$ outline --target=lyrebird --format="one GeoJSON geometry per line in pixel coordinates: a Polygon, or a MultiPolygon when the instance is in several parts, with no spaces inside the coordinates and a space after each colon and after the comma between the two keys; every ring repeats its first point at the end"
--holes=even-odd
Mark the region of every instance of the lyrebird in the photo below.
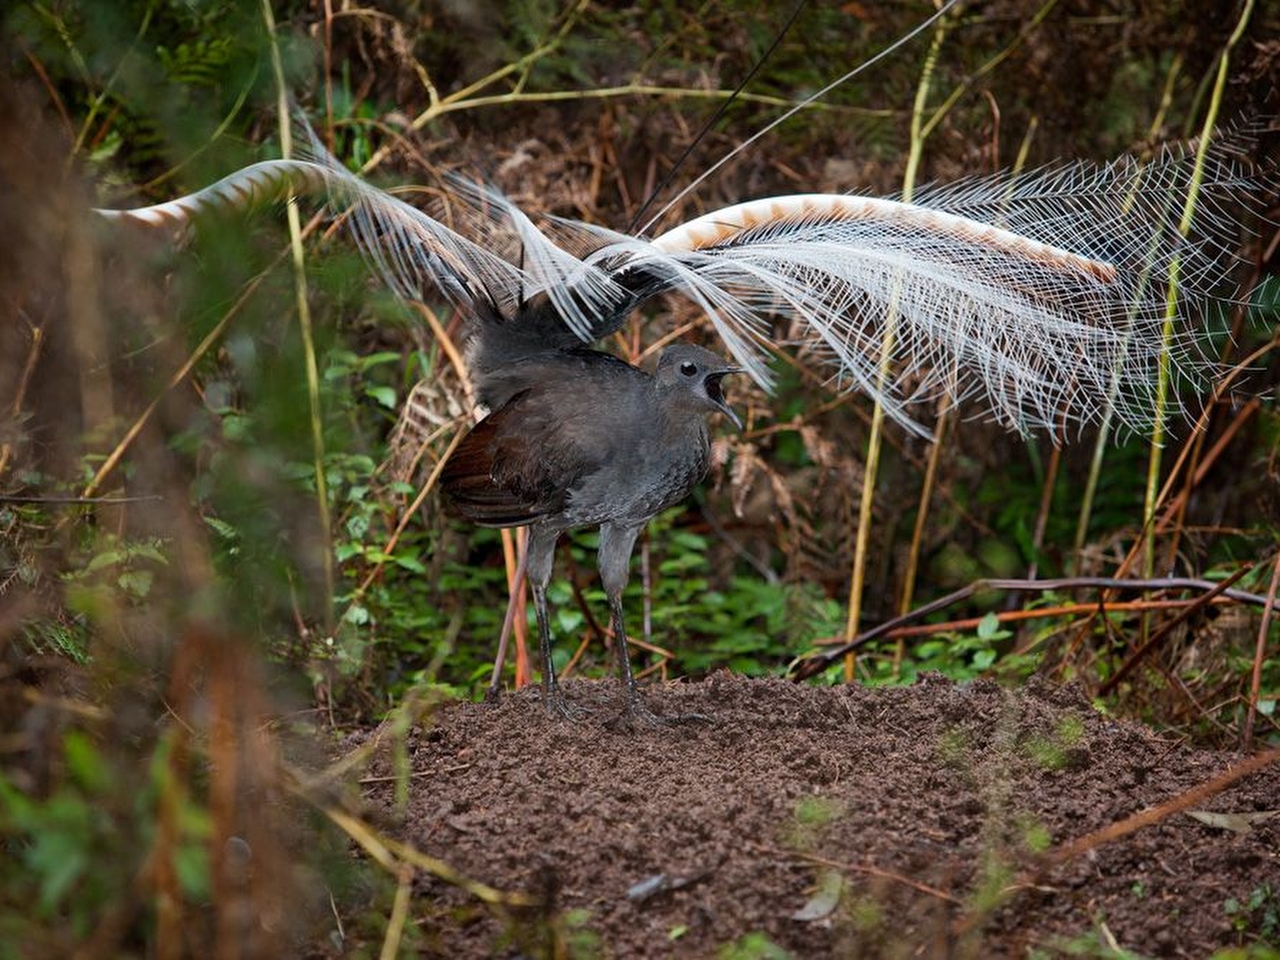
{"type": "Polygon", "coordinates": [[[736,420],[721,391],[722,377],[740,370],[768,388],[770,351],[797,346],[827,365],[835,388],[865,390],[906,428],[921,431],[909,412],[914,403],[942,396],[984,411],[1011,429],[1054,431],[1111,416],[1137,430],[1152,420],[1161,367],[1195,376],[1209,369],[1182,320],[1198,311],[1223,278],[1240,207],[1250,205],[1259,175],[1228,136],[1201,154],[1175,146],[1151,160],[1063,164],[1028,173],[977,178],[916,192],[912,201],[832,194],[778,196],[730,206],[646,239],[558,218],[538,225],[500,193],[455,179],[451,189],[467,211],[450,226],[352,175],[313,142],[309,159],[258,162],[184,199],[132,211],[99,211],[111,219],[187,228],[205,214],[299,194],[322,194],[346,214],[360,249],[381,278],[401,297],[415,300],[434,287],[461,312],[469,332],[469,361],[479,400],[490,412],[456,450],[441,477],[459,512],[482,524],[531,527],[528,563],[540,633],[545,699],[549,710],[572,715],[554,678],[545,591],[558,535],[576,526],[600,525],[600,562],[624,684],[623,717],[654,719],[639,697],[630,673],[621,600],[636,535],[659,510],[685,497],[708,469],[707,417],[718,411],[736,420]],[[735,364],[691,345],[667,348],[652,375],[587,346],[612,334],[645,300],[673,290],[692,298],[710,320],[735,364]],[[487,241],[499,234],[516,238],[514,253],[500,254],[487,241]],[[1186,197],[1197,193],[1196,216],[1185,231],[1186,197]],[[1178,297],[1168,298],[1168,276],[1176,268],[1178,297]]]}

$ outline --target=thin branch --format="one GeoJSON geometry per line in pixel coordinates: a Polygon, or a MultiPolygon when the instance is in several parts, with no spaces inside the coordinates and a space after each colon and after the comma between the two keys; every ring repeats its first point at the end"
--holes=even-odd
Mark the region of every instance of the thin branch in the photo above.
{"type": "Polygon", "coordinates": [[[848,642],[818,655],[801,658],[792,665],[791,675],[796,681],[812,677],[848,654],[908,624],[967,599],[984,590],[1003,590],[1017,592],[1069,591],[1083,589],[1156,591],[1161,590],[1195,590],[1215,593],[1235,601],[1269,608],[1280,605],[1276,600],[1233,588],[1221,589],[1222,583],[1194,578],[1129,579],[1108,577],[1073,577],[1038,580],[1006,579],[981,579],[904,615],[890,619],[858,635],[848,642]]]}
{"type": "Polygon", "coordinates": [[[1280,552],[1277,553],[1267,597],[1268,603],[1264,610],[1257,637],[1251,680],[1248,710],[1245,718],[1241,740],[1243,750],[1247,752],[1251,749],[1254,728],[1260,694],[1262,668],[1265,658],[1268,636],[1272,620],[1272,612],[1280,586],[1280,552]]]}

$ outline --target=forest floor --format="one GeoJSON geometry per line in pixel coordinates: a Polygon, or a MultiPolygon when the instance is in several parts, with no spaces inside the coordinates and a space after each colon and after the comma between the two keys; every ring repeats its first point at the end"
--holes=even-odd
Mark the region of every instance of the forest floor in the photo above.
{"type": "MultiPolygon", "coordinates": [[[[463,889],[420,873],[413,889],[437,909],[411,917],[405,940],[420,956],[467,957],[537,956],[798,958],[908,956],[938,957],[1117,956],[1204,957],[1229,946],[1280,941],[1280,820],[1250,815],[1280,807],[1280,765],[1272,764],[1221,789],[1184,796],[1241,761],[1238,754],[1202,750],[1098,713],[1077,690],[1034,683],[1015,692],[985,681],[961,684],[933,677],[907,688],[809,687],[778,680],[747,680],[725,673],[702,682],[647,688],[648,700],[659,713],[704,713],[714,721],[630,730],[611,727],[616,687],[608,681],[568,683],[569,698],[596,711],[579,723],[547,718],[535,688],[504,696],[497,704],[459,703],[442,706],[408,736],[408,804],[397,807],[391,737],[381,737],[361,789],[370,815],[401,839],[499,891],[530,893],[542,906],[522,916],[486,907],[463,889]],[[1180,798],[1198,801],[1108,842],[1065,845],[1138,812],[1180,798]],[[1193,815],[1207,811],[1238,816],[1209,824],[1193,815]]],[[[367,733],[348,738],[345,749],[371,743],[367,733]]]]}

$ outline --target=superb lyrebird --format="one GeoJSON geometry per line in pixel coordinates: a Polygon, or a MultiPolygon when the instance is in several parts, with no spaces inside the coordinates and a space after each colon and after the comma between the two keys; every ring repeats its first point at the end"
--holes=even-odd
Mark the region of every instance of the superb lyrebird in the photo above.
{"type": "Polygon", "coordinates": [[[911,403],[944,395],[953,403],[976,405],[1012,429],[1055,432],[1108,417],[1139,430],[1156,414],[1161,368],[1196,375],[1209,369],[1184,321],[1213,295],[1237,229],[1236,210],[1253,202],[1259,177],[1230,137],[1215,141],[1203,155],[1176,146],[1149,160],[1064,164],[1017,175],[998,175],[918,190],[911,202],[832,193],[773,197],[720,209],[649,239],[552,217],[539,226],[500,193],[455,179],[450,186],[464,208],[452,226],[360,180],[314,145],[311,159],[270,161],[250,166],[189,197],[138,210],[102,212],[112,219],[187,226],[203,213],[297,193],[322,192],[347,214],[357,243],[376,272],[402,297],[415,299],[434,286],[462,312],[470,332],[469,359],[480,402],[491,412],[457,448],[442,477],[460,511],[481,523],[530,526],[529,564],[540,631],[548,709],[570,713],[554,680],[545,594],[555,539],[570,526],[601,525],[601,570],[610,604],[629,716],[648,716],[629,677],[620,596],[635,535],[658,509],[685,496],[707,468],[707,417],[718,411],[734,418],[721,392],[721,378],[738,369],[769,387],[769,351],[797,345],[828,366],[835,387],[870,392],[902,425],[924,432],[909,416],[911,403]],[[669,347],[652,375],[587,347],[615,332],[638,305],[669,290],[682,292],[706,312],[735,366],[697,347],[669,347]],[[493,244],[499,237],[516,241],[505,256],[493,244]],[[1168,296],[1168,276],[1177,270],[1177,298],[1168,296]],[[1186,220],[1188,194],[1195,191],[1195,218],[1186,220]]]}

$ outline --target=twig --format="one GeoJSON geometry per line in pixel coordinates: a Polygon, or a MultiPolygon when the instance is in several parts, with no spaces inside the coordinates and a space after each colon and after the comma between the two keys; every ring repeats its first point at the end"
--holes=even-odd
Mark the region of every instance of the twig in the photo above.
{"type": "Polygon", "coordinates": [[[1243,750],[1247,752],[1251,749],[1254,725],[1260,693],[1262,668],[1265,657],[1268,635],[1272,618],[1272,611],[1280,585],[1280,552],[1277,552],[1273,573],[1268,592],[1268,604],[1264,610],[1257,637],[1251,680],[1248,710],[1246,714],[1241,741],[1243,750]]]}
{"type": "MultiPolygon", "coordinates": [[[[325,452],[323,422],[320,399],[318,362],[309,303],[305,256],[302,240],[303,234],[298,209],[291,191],[286,211],[295,284],[295,297],[303,348],[309,407],[317,514],[320,527],[320,542],[325,544],[322,554],[324,598],[323,618],[327,630],[332,633],[334,626],[335,566],[332,544],[332,520],[325,466],[325,452]]],[[[271,62],[276,84],[278,120],[282,158],[288,159],[291,154],[292,129],[286,84],[273,13],[270,0],[262,0],[262,11],[267,34],[271,62]]]]}
{"type": "MultiPolygon", "coordinates": [[[[886,412],[880,397],[889,378],[897,333],[901,280],[900,276],[895,281],[884,322],[877,376],[877,398],[874,404],[864,466],[847,605],[845,636],[853,637],[861,620],[862,605],[874,501],[886,412]]],[[[910,147],[903,179],[902,200],[910,202],[927,133],[923,118],[939,51],[947,35],[949,22],[943,15],[951,4],[937,15],[933,38],[924,61],[913,102],[910,127],[910,147]]],[[[854,658],[851,651],[845,658],[844,676],[846,683],[854,680],[854,658]]]]}
{"type": "MultiPolygon", "coordinates": [[[[1005,590],[1019,592],[1035,592],[1082,589],[1123,590],[1191,590],[1219,592],[1220,583],[1194,578],[1160,578],[1137,580],[1106,577],[1078,577],[1037,580],[1002,579],[981,579],[921,607],[908,614],[890,619],[855,637],[850,641],[820,655],[803,658],[793,663],[793,679],[802,680],[815,675],[853,651],[899,628],[966,599],[983,590],[1005,590]]],[[[1220,590],[1221,596],[1240,602],[1269,607],[1280,604],[1278,600],[1231,588],[1220,590]]]]}
{"type": "Polygon", "coordinates": [[[1105,695],[1111,692],[1136,666],[1149,652],[1153,649],[1177,626],[1216,597],[1226,592],[1229,587],[1253,569],[1251,565],[1245,565],[1235,571],[1212,590],[1202,595],[1154,633],[1131,654],[1114,674],[1103,683],[1097,691],[1099,695],[1105,695]]]}
{"type": "Polygon", "coordinates": [[[416,512],[435,485],[449,457],[466,433],[465,429],[458,429],[448,447],[418,492],[411,504],[403,511],[395,529],[369,572],[352,595],[351,603],[358,602],[378,575],[395,548],[401,535],[416,512]]]}
{"type": "Polygon", "coordinates": [[[793,857],[844,872],[858,873],[889,880],[912,888],[918,891],[952,904],[960,904],[960,900],[947,892],[894,872],[868,864],[857,864],[838,861],[802,851],[784,849],[768,846],[759,846],[762,852],[785,857],[793,857]]]}
{"type": "MultiPolygon", "coordinates": [[[[959,632],[976,629],[991,615],[1002,625],[1031,620],[1107,614],[1183,609],[1192,604],[1197,603],[1198,599],[1165,599],[1167,600],[1109,601],[1100,608],[1098,602],[1064,604],[1052,606],[1017,609],[941,622],[895,627],[881,635],[885,639],[909,638],[959,632]]],[[[833,646],[844,642],[840,635],[813,640],[817,646],[833,646]]],[[[1209,601],[1211,605],[1234,603],[1239,601],[1219,596],[1209,601]]],[[[1024,646],[1019,651],[1024,652],[1028,648],[1024,646]]]]}
{"type": "Polygon", "coordinates": [[[1087,834],[1047,852],[1042,858],[1047,865],[1058,865],[1150,825],[1160,822],[1175,814],[1199,805],[1209,798],[1221,792],[1239,780],[1261,770],[1280,759],[1280,747],[1276,747],[1245,759],[1215,778],[1190,789],[1169,801],[1137,812],[1121,820],[1087,834]]]}

